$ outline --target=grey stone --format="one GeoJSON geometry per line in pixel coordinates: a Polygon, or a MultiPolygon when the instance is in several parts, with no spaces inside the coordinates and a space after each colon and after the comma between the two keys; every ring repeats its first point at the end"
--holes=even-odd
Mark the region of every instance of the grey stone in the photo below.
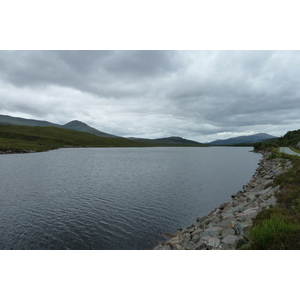
{"type": "Polygon", "coordinates": [[[248,221],[243,222],[239,222],[236,227],[237,233],[242,236],[246,236],[253,223],[251,219],[246,220],[248,221]]]}
{"type": "Polygon", "coordinates": [[[226,228],[226,230],[225,228],[222,234],[222,238],[224,238],[228,236],[229,235],[234,235],[235,234],[235,230],[230,228],[226,228]]]}
{"type": "Polygon", "coordinates": [[[251,203],[247,205],[247,209],[250,208],[254,208],[258,207],[259,204],[258,201],[255,201],[251,202],[251,203]]]}
{"type": "Polygon", "coordinates": [[[173,244],[173,250],[184,250],[184,249],[181,245],[177,244],[173,244]]]}
{"type": "Polygon", "coordinates": [[[223,229],[220,227],[212,227],[204,231],[200,234],[200,238],[207,237],[205,236],[214,237],[218,238],[221,233],[223,229]]]}
{"type": "Polygon", "coordinates": [[[235,224],[236,224],[236,220],[234,216],[230,217],[224,218],[221,222],[220,221],[218,225],[223,227],[230,228],[234,228],[235,224]]]}
{"type": "Polygon", "coordinates": [[[206,236],[202,238],[203,240],[204,242],[205,240],[206,245],[213,248],[219,247],[220,243],[220,239],[217,239],[219,238],[206,236]]]}
{"type": "Polygon", "coordinates": [[[236,245],[237,245],[239,239],[238,236],[234,235],[228,235],[227,237],[222,240],[222,243],[226,245],[223,245],[223,248],[228,250],[232,250],[236,249],[236,245]]]}
{"type": "Polygon", "coordinates": [[[245,222],[246,220],[254,218],[257,214],[259,209],[257,208],[251,208],[249,209],[248,209],[241,213],[237,214],[237,220],[238,218],[241,222],[245,222]]]}
{"type": "Polygon", "coordinates": [[[184,235],[180,238],[179,244],[182,246],[190,240],[191,236],[189,233],[184,235]]]}
{"type": "Polygon", "coordinates": [[[154,249],[159,250],[171,250],[171,246],[169,245],[164,245],[162,246],[154,249]]]}
{"type": "Polygon", "coordinates": [[[192,232],[192,235],[198,235],[202,233],[203,231],[203,229],[201,228],[200,228],[196,229],[196,230],[192,232]]]}
{"type": "Polygon", "coordinates": [[[246,196],[248,201],[255,201],[256,200],[256,196],[255,193],[247,193],[246,196]]]}
{"type": "Polygon", "coordinates": [[[193,241],[188,241],[185,246],[185,249],[189,250],[193,250],[195,247],[195,243],[191,242],[193,241]]]}
{"type": "Polygon", "coordinates": [[[206,250],[207,248],[207,244],[203,241],[201,241],[195,245],[194,250],[206,250]]]}

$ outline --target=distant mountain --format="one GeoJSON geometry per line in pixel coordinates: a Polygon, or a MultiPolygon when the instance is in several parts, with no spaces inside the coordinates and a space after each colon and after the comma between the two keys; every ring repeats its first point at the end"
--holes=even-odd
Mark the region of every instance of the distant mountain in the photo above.
{"type": "Polygon", "coordinates": [[[232,138],[227,139],[223,140],[218,140],[208,143],[207,144],[207,145],[216,146],[237,145],[238,144],[253,143],[260,142],[271,139],[275,138],[277,137],[264,133],[260,133],[258,134],[246,136],[243,136],[232,138]]]}
{"type": "Polygon", "coordinates": [[[48,127],[50,126],[74,130],[82,132],[86,132],[102,137],[112,137],[116,138],[117,136],[102,132],[92,127],[91,127],[84,123],[76,120],[70,122],[64,125],[61,125],[45,121],[36,120],[32,119],[29,119],[14,117],[4,115],[0,115],[0,124],[7,125],[16,125],[33,126],[48,127]]]}
{"type": "Polygon", "coordinates": [[[112,137],[116,138],[117,136],[105,133],[98,130],[92,127],[91,127],[84,123],[80,121],[74,120],[62,126],[59,126],[62,128],[74,130],[78,131],[91,133],[97,136],[106,137],[112,137]]]}
{"type": "Polygon", "coordinates": [[[196,141],[184,139],[180,137],[169,137],[165,138],[152,139],[134,138],[128,138],[128,139],[141,143],[148,144],[154,146],[193,146],[202,147],[206,146],[206,145],[196,142],[196,141]]]}
{"type": "Polygon", "coordinates": [[[5,115],[0,115],[0,123],[7,125],[15,125],[34,126],[47,127],[49,126],[60,127],[60,125],[52,123],[45,121],[41,121],[32,119],[28,119],[16,117],[13,117],[5,115]]]}

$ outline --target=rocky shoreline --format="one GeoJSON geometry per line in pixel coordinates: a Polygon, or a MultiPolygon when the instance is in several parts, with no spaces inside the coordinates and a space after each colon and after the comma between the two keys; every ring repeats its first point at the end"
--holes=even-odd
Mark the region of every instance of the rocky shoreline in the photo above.
{"type": "Polygon", "coordinates": [[[267,152],[261,152],[263,156],[255,173],[249,183],[243,186],[243,190],[231,196],[232,199],[216,208],[206,216],[197,219],[196,223],[172,235],[172,238],[154,248],[154,250],[234,250],[243,245],[248,245],[247,232],[252,225],[253,220],[260,211],[276,204],[277,199],[274,195],[280,186],[273,187],[272,184],[275,177],[293,166],[291,161],[280,159],[268,159],[270,154],[267,152]]]}

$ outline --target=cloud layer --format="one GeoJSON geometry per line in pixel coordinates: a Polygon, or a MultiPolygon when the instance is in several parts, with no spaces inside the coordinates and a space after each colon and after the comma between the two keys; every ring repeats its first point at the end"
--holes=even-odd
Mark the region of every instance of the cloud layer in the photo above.
{"type": "Polygon", "coordinates": [[[100,130],[116,135],[155,138],[176,135],[202,142],[242,135],[264,132],[278,136],[283,135],[286,131],[300,128],[300,96],[298,78],[300,78],[300,51],[295,51],[0,51],[0,114],[48,120],[57,123],[65,123],[77,118],[100,130]]]}

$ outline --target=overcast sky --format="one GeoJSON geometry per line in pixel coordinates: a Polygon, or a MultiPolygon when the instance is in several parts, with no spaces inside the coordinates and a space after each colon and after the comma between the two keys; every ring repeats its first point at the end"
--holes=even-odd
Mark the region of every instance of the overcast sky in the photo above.
{"type": "Polygon", "coordinates": [[[201,142],[263,132],[282,137],[288,130],[300,129],[300,51],[181,51],[0,51],[0,114],[43,120],[63,124],[75,119],[82,121],[101,131],[126,137],[158,138],[172,136],[179,136],[201,142]]]}

